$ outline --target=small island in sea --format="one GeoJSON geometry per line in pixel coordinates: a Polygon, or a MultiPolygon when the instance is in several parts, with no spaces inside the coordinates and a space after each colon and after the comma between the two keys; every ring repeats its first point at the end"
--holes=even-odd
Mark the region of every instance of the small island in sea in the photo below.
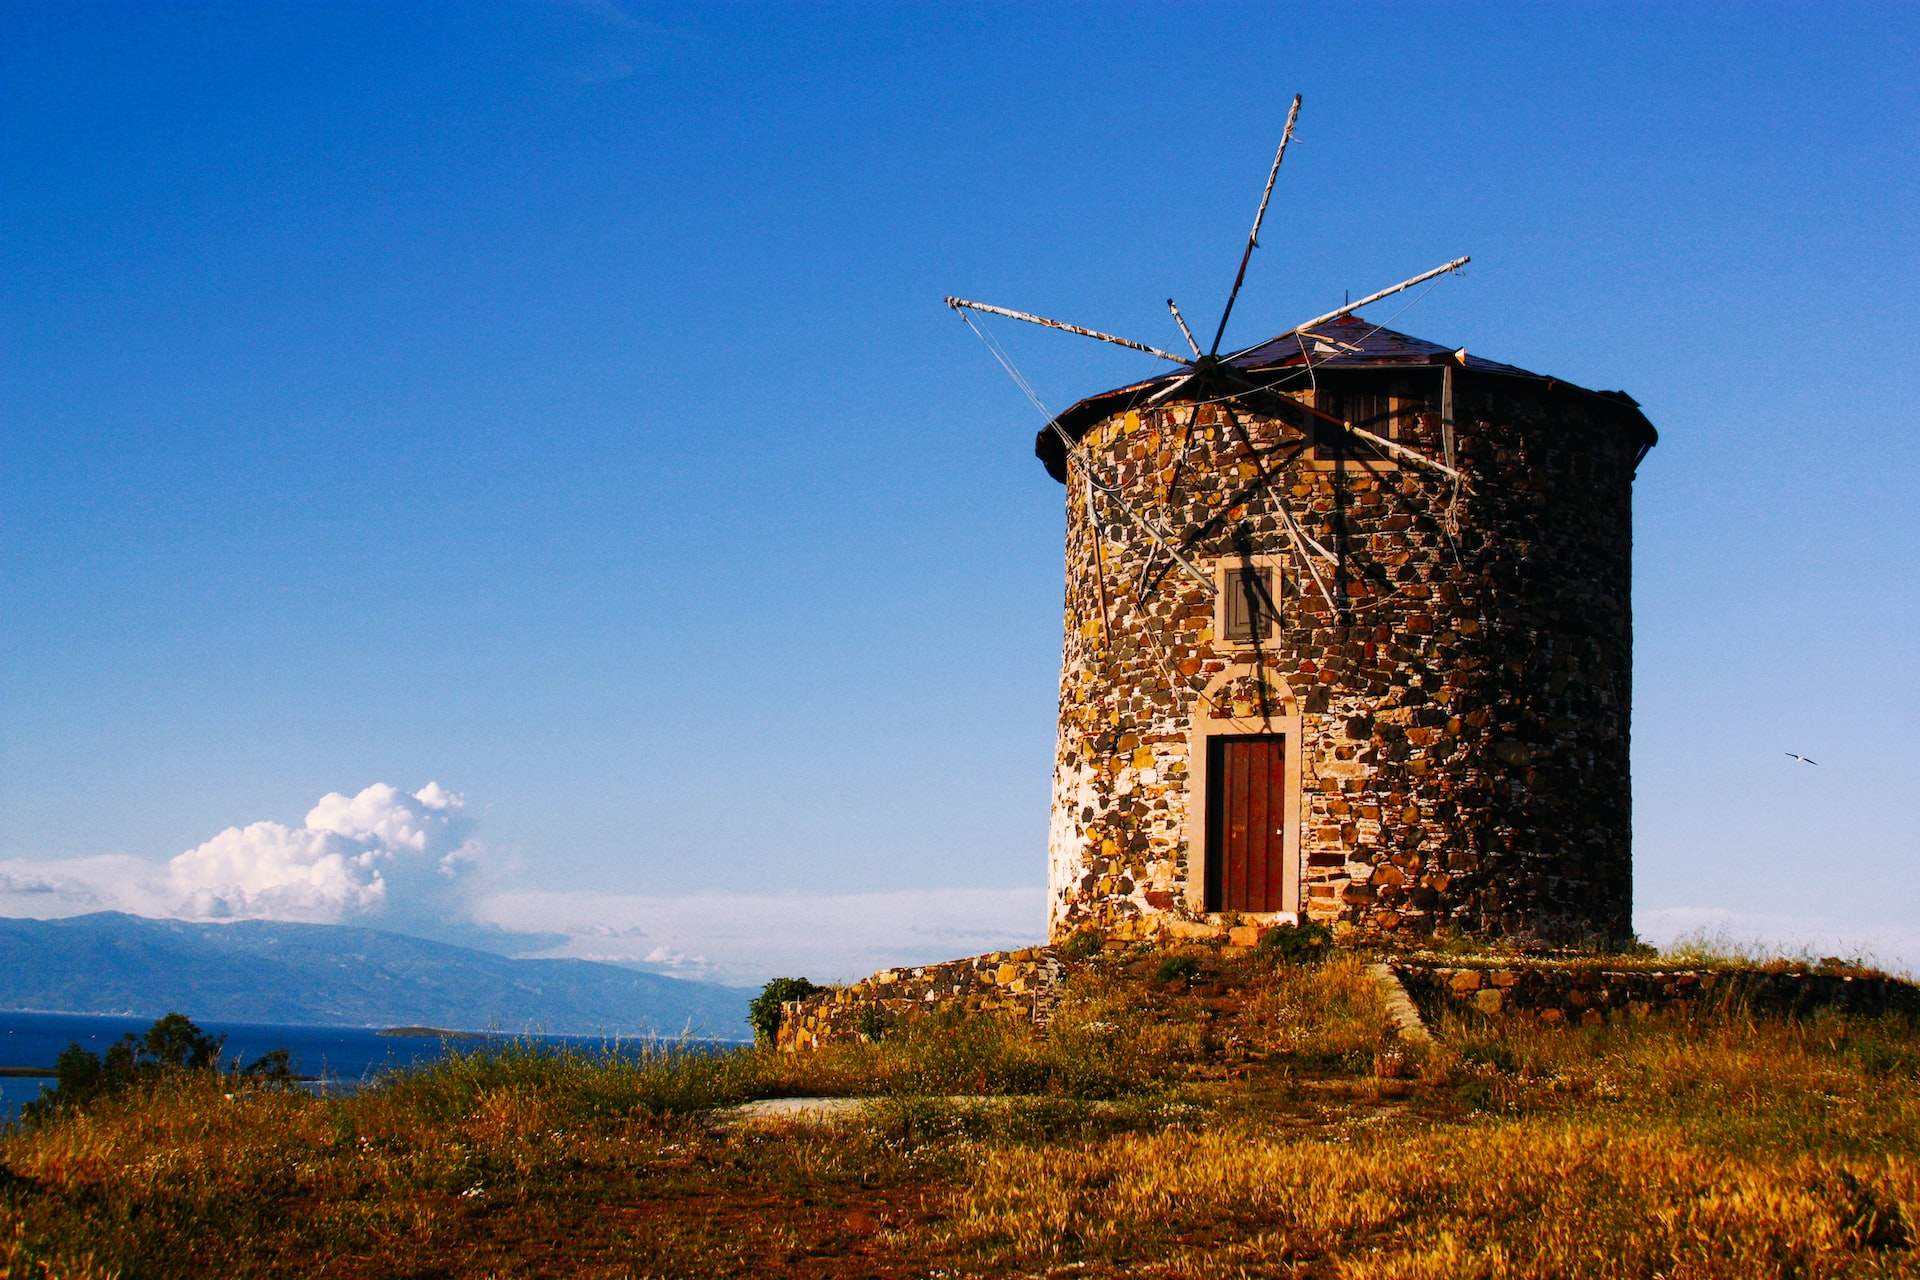
{"type": "Polygon", "coordinates": [[[398,1026],[377,1030],[376,1035],[387,1037],[430,1038],[458,1040],[480,1040],[501,1038],[487,1033],[455,1030],[425,1026],[398,1026]]]}

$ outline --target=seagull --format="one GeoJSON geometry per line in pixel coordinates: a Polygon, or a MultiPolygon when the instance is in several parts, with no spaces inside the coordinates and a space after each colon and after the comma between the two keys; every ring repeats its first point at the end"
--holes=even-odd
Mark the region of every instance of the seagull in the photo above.
{"type": "Polygon", "coordinates": [[[1784,752],[1788,757],[1807,764],[1817,766],[1818,762],[1796,753],[1788,752],[1784,752]]]}

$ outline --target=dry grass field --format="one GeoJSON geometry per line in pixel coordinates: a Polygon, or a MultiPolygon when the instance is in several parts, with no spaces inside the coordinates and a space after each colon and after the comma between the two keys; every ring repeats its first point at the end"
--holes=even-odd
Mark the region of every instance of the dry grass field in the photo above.
{"type": "Polygon", "coordinates": [[[473,1053],[336,1100],[195,1072],[0,1137],[0,1268],[7,1277],[330,1276],[838,1276],[1761,1277],[1920,1276],[1920,1032],[1898,1020],[1753,1020],[1732,1012],[1575,1030],[1447,1022],[1424,1051],[1397,1045],[1361,959],[1340,956],[1310,968],[1195,948],[1192,967],[1153,955],[1110,957],[1082,969],[1045,1040],[989,1022],[928,1024],[874,1044],[807,1055],[660,1053],[631,1064],[513,1050],[473,1053]],[[739,1124],[724,1109],[749,1099],[801,1095],[870,1096],[864,1112],[831,1123],[739,1124]]]}

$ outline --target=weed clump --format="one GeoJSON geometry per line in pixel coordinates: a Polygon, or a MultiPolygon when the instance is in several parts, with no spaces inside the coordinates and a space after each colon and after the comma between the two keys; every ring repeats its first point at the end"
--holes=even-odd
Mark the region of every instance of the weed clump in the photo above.
{"type": "Polygon", "coordinates": [[[508,1042],[447,1055],[425,1065],[379,1077],[369,1095],[378,1095],[383,1104],[431,1125],[444,1124],[506,1099],[518,1099],[521,1108],[538,1112],[542,1123],[591,1124],[613,1119],[686,1115],[777,1093],[779,1055],[753,1050],[716,1050],[693,1043],[661,1042],[621,1047],[616,1053],[508,1042]]]}
{"type": "Polygon", "coordinates": [[[1323,924],[1313,922],[1305,925],[1285,924],[1269,929],[1262,934],[1256,948],[1258,954],[1277,963],[1296,965],[1317,965],[1326,959],[1334,946],[1333,933],[1323,924]]]}
{"type": "Polygon", "coordinates": [[[890,1024],[890,1020],[884,1011],[876,1005],[868,1004],[860,1008],[853,1020],[854,1031],[867,1043],[878,1043],[886,1034],[890,1024]]]}
{"type": "Polygon", "coordinates": [[[1059,954],[1068,960],[1088,960],[1102,953],[1105,943],[1105,935],[1097,929],[1084,928],[1075,932],[1060,943],[1058,947],[1059,954]]]}
{"type": "Polygon", "coordinates": [[[1190,980],[1200,972],[1199,960],[1189,955],[1179,954],[1171,954],[1161,958],[1156,967],[1154,976],[1157,981],[1163,983],[1172,983],[1190,980]]]}

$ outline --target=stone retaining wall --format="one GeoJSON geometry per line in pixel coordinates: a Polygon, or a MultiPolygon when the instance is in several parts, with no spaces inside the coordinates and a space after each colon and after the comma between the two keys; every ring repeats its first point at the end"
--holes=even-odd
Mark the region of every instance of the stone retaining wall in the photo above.
{"type": "MultiPolygon", "coordinates": [[[[1653,1014],[1743,1007],[1757,1013],[1798,1016],[1829,1008],[1858,1016],[1897,1013],[1920,1017],[1920,988],[1911,982],[1869,973],[1623,967],[1592,959],[1531,959],[1514,956],[1444,962],[1403,957],[1388,966],[1429,1019],[1449,1010],[1554,1025],[1594,1025],[1653,1014]]],[[[986,1014],[1044,1028],[1059,997],[1066,969],[1055,947],[1040,947],[985,955],[928,966],[885,970],[857,983],[784,1004],[775,1047],[789,1053],[880,1038],[907,1021],[940,1013],[986,1014]]],[[[1253,943],[1256,929],[1242,928],[1231,941],[1253,943]]],[[[1225,946],[1226,952],[1244,954],[1239,946],[1225,946]]]]}
{"type": "Polygon", "coordinates": [[[1797,1015],[1828,1008],[1855,1014],[1920,1013],[1920,988],[1901,980],[1872,974],[1613,968],[1592,962],[1512,961],[1447,966],[1402,962],[1393,969],[1430,1016],[1445,1010],[1480,1012],[1553,1025],[1592,1025],[1659,1012],[1740,1007],[1756,1012],[1797,1015]]]}
{"type": "Polygon", "coordinates": [[[1063,977],[1062,964],[1051,947],[993,953],[929,966],[882,971],[858,983],[784,1004],[775,1046],[782,1052],[795,1052],[835,1044],[849,1044],[875,1038],[903,1021],[946,1012],[981,1013],[1006,1017],[1032,1025],[1045,1025],[1063,977]]]}

